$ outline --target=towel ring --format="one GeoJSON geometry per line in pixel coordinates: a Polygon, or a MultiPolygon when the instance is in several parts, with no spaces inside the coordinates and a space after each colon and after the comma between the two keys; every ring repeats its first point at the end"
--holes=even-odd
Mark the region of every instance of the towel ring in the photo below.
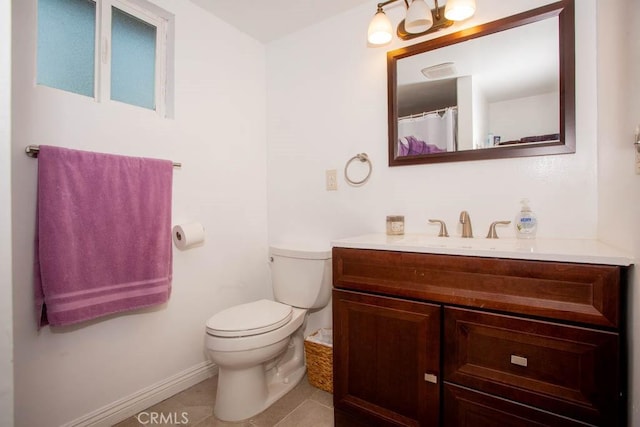
{"type": "Polygon", "coordinates": [[[372,171],[372,164],[367,154],[365,153],[359,153],[348,161],[345,166],[344,173],[345,178],[347,182],[355,186],[362,185],[367,182],[371,175],[372,171]],[[355,181],[350,178],[348,174],[348,169],[351,163],[356,159],[363,163],[365,162],[368,164],[369,170],[365,178],[359,181],[355,181]]]}

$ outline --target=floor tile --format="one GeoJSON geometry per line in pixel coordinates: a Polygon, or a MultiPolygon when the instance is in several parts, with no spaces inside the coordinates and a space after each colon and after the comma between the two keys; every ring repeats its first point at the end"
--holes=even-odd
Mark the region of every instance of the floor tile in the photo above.
{"type": "Polygon", "coordinates": [[[295,388],[290,392],[277,401],[270,407],[267,410],[256,416],[251,418],[251,422],[257,427],[272,427],[274,426],[307,399],[309,399],[316,389],[309,384],[305,376],[295,388]]]}
{"type": "Polygon", "coordinates": [[[334,425],[333,414],[333,410],[330,408],[314,400],[305,400],[305,401],[281,421],[274,426],[277,427],[297,427],[301,426],[308,427],[325,427],[334,425]]]}
{"type": "Polygon", "coordinates": [[[142,425],[135,417],[131,417],[115,425],[114,427],[139,427],[142,425]]]}
{"type": "Polygon", "coordinates": [[[178,401],[185,405],[192,406],[198,406],[205,405],[212,406],[214,405],[217,388],[217,375],[193,386],[190,388],[180,393],[175,396],[178,401]]]}
{"type": "Polygon", "coordinates": [[[227,422],[218,420],[214,416],[210,416],[201,422],[195,425],[195,427],[253,427],[253,425],[250,421],[232,422],[227,422]]]}
{"type": "Polygon", "coordinates": [[[330,408],[333,408],[333,394],[332,394],[320,389],[318,389],[311,395],[311,399],[312,399],[330,408]]]}
{"type": "Polygon", "coordinates": [[[143,419],[139,421],[135,416],[121,422],[115,427],[139,427],[147,425],[162,426],[227,427],[296,427],[302,426],[307,427],[333,426],[333,395],[309,385],[306,375],[293,390],[284,396],[265,411],[248,420],[237,422],[226,422],[216,419],[213,413],[217,388],[217,375],[140,412],[162,414],[169,423],[161,424],[157,422],[150,423],[149,415],[145,414],[143,419]]]}

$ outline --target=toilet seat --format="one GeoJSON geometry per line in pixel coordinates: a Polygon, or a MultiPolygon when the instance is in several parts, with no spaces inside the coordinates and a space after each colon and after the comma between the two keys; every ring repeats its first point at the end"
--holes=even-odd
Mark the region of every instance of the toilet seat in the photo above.
{"type": "Polygon", "coordinates": [[[292,307],[288,305],[264,299],[257,301],[239,305],[223,310],[210,318],[206,323],[207,333],[214,336],[230,338],[250,336],[262,334],[272,331],[281,327],[286,324],[291,320],[293,313],[292,307]]]}

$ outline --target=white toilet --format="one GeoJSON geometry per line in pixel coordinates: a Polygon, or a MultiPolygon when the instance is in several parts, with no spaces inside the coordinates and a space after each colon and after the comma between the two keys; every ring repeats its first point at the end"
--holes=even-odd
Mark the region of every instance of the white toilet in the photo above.
{"type": "Polygon", "coordinates": [[[207,333],[205,343],[209,357],[219,368],[217,394],[214,409],[215,416],[224,421],[240,421],[260,413],[293,388],[305,374],[303,331],[307,310],[325,307],[329,302],[332,284],[331,251],[303,250],[284,247],[270,247],[271,275],[274,294],[276,301],[262,300],[236,306],[223,310],[209,319],[206,324],[207,333]]]}

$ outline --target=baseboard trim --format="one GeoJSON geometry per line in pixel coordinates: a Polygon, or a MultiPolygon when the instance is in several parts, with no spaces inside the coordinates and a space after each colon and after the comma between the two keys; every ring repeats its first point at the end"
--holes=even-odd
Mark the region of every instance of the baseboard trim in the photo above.
{"type": "Polygon", "coordinates": [[[206,361],[183,371],[175,375],[112,403],[61,426],[62,427],[109,427],[134,415],[153,405],[162,401],[194,385],[209,378],[217,373],[217,366],[210,361],[206,361]]]}

